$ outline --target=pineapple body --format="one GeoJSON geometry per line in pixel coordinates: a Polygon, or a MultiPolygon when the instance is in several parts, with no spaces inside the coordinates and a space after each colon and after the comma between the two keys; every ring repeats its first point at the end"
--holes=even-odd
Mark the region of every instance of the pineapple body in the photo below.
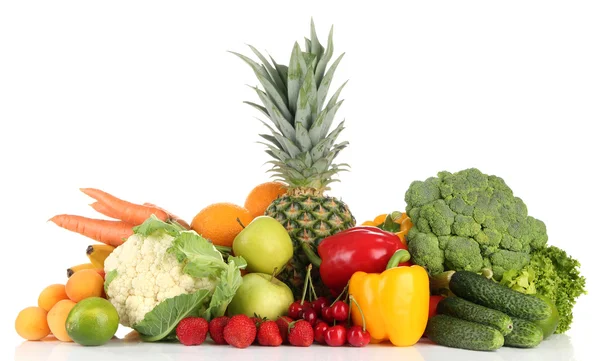
{"type": "MultiPolygon", "coordinates": [[[[299,299],[302,295],[304,281],[309,261],[301,247],[301,243],[309,243],[315,252],[320,241],[324,238],[354,226],[356,222],[347,205],[343,202],[333,197],[309,195],[285,195],[275,200],[266,210],[266,215],[277,219],[287,230],[294,244],[294,256],[278,276],[283,281],[292,289],[295,297],[299,299]]],[[[318,268],[312,274],[313,281],[319,295],[324,295],[328,293],[320,280],[318,268]]]]}

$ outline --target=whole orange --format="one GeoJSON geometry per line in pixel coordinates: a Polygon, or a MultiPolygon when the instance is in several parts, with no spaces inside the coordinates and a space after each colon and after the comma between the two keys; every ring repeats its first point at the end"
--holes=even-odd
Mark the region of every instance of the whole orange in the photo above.
{"type": "Polygon", "coordinates": [[[191,224],[191,228],[199,234],[213,242],[216,245],[231,247],[234,239],[243,229],[238,220],[245,226],[254,219],[248,210],[232,203],[215,203],[201,210],[194,218],[191,224]]]}
{"type": "Polygon", "coordinates": [[[284,184],[277,182],[267,182],[258,185],[251,190],[246,199],[244,207],[249,210],[253,217],[257,217],[265,214],[265,212],[268,207],[273,201],[287,192],[287,188],[284,184]]]}

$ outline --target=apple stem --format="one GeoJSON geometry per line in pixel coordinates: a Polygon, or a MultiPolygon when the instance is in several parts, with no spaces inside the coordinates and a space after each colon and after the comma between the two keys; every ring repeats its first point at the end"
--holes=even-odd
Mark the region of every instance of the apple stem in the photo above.
{"type": "Polygon", "coordinates": [[[245,228],[245,226],[241,221],[239,217],[237,218],[236,219],[236,220],[240,225],[244,230],[245,228]]]}
{"type": "MultiPolygon", "coordinates": [[[[357,307],[361,316],[363,333],[364,332],[366,332],[366,324],[364,314],[362,309],[359,304],[356,300],[351,294],[349,297],[351,302],[350,305],[351,308],[353,302],[357,307]]],[[[349,313],[350,315],[350,312],[349,313]]]]}
{"type": "Polygon", "coordinates": [[[308,288],[310,273],[312,269],[312,264],[309,264],[307,268],[307,272],[305,278],[304,284],[303,291],[302,299],[301,300],[300,305],[303,305],[305,300],[306,294],[308,288]]]}
{"type": "Polygon", "coordinates": [[[278,269],[279,268],[275,267],[271,275],[270,282],[273,282],[273,278],[274,279],[278,269]]]}

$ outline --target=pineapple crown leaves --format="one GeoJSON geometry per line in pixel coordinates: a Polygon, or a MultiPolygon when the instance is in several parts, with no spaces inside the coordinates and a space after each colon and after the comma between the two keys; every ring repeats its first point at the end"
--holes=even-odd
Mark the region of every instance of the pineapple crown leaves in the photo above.
{"type": "Polygon", "coordinates": [[[330,179],[339,172],[350,167],[346,164],[333,164],[334,160],[341,150],[347,146],[348,142],[334,143],[344,127],[344,120],[336,128],[330,131],[337,111],[343,103],[339,98],[346,81],[326,100],[333,76],[344,55],[343,53],[327,67],[333,56],[333,26],[330,30],[326,48],[319,42],[313,22],[311,18],[310,38],[305,38],[305,51],[301,50],[300,46],[296,41],[292,50],[289,65],[278,64],[270,55],[268,59],[250,44],[250,49],[259,59],[261,64],[244,55],[232,51],[252,68],[262,88],[252,87],[258,96],[262,105],[248,101],[245,102],[259,111],[272,122],[272,126],[262,121],[271,133],[259,135],[267,142],[258,142],[266,146],[266,152],[275,160],[269,162],[272,166],[273,177],[288,183],[291,188],[311,188],[321,191],[329,189],[328,185],[336,180],[330,179]]]}

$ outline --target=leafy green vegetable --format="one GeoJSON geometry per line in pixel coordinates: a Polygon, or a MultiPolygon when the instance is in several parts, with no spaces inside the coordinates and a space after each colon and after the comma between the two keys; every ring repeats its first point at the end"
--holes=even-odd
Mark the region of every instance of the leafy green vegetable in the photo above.
{"type": "Polygon", "coordinates": [[[141,334],[141,338],[145,341],[158,341],[163,339],[170,335],[181,320],[192,315],[197,316],[198,311],[210,296],[210,291],[202,289],[190,294],[182,294],[166,300],[157,305],[151,312],[147,313],[142,321],[132,327],[141,334]]]}
{"type": "Polygon", "coordinates": [[[159,220],[156,216],[152,215],[145,221],[140,225],[133,228],[133,232],[141,236],[147,237],[158,231],[162,231],[174,237],[176,237],[183,229],[181,226],[175,225],[171,223],[167,223],[159,220]]]}
{"type": "Polygon", "coordinates": [[[560,317],[556,333],[564,333],[569,329],[573,318],[572,311],[578,297],[586,293],[585,288],[586,279],[579,272],[580,263],[576,260],[567,255],[565,251],[554,246],[550,246],[532,253],[530,263],[519,271],[513,270],[505,272],[500,283],[520,292],[545,296],[557,306],[560,317]]]}
{"type": "Polygon", "coordinates": [[[114,269],[112,270],[106,274],[105,278],[104,287],[106,293],[109,286],[109,285],[114,279],[118,274],[116,269],[114,269]]]}

